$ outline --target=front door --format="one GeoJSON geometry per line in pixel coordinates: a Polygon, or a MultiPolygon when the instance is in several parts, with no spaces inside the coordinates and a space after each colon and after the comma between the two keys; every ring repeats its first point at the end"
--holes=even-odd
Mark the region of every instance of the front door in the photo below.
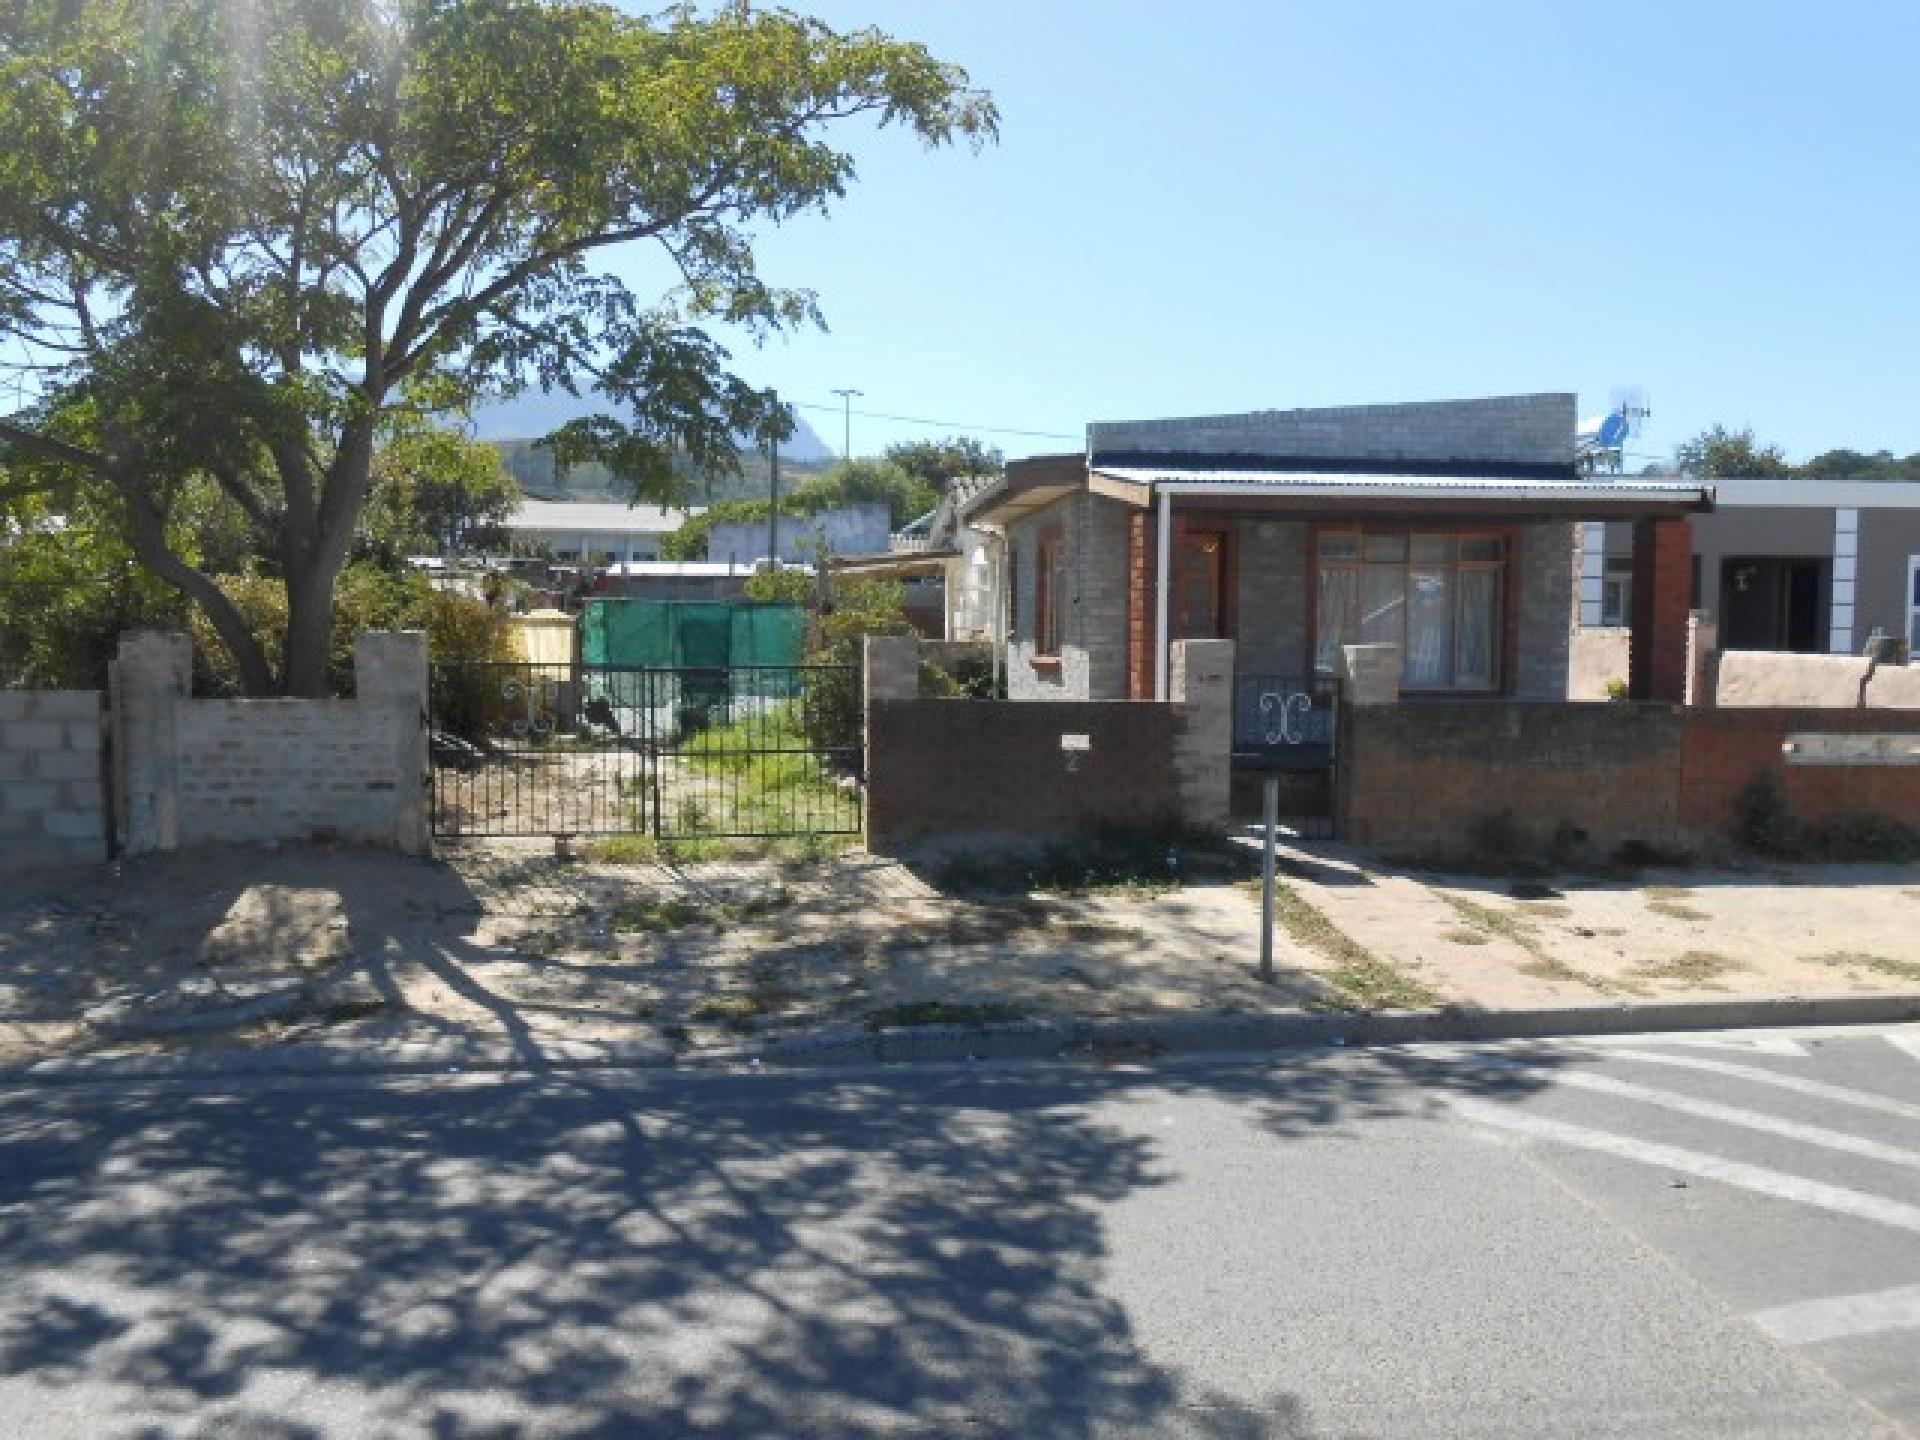
{"type": "Polygon", "coordinates": [[[1197,530],[1189,528],[1179,535],[1173,562],[1173,639],[1227,638],[1225,595],[1227,536],[1224,530],[1197,530]]]}
{"type": "Polygon", "coordinates": [[[1721,644],[1726,649],[1818,653],[1821,649],[1825,565],[1819,560],[1782,557],[1738,557],[1725,560],[1722,567],[1721,644]]]}

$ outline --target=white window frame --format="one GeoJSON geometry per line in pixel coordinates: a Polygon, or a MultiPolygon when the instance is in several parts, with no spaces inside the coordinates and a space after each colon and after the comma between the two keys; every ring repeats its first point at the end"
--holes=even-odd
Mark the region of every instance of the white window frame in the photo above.
{"type": "Polygon", "coordinates": [[[1906,635],[1910,655],[1920,644],[1920,595],[1916,592],[1920,584],[1920,553],[1909,557],[1906,586],[1904,597],[1907,622],[1906,635]]]}

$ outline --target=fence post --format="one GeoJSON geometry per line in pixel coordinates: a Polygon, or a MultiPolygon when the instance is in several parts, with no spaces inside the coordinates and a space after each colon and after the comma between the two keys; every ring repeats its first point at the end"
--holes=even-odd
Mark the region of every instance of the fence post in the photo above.
{"type": "Polygon", "coordinates": [[[139,631],[123,636],[110,669],[112,744],[112,794],[116,830],[123,854],[135,855],[175,850],[179,843],[177,707],[190,694],[192,649],[188,635],[168,632],[139,631]]]}
{"type": "Polygon", "coordinates": [[[1173,757],[1181,795],[1183,823],[1198,829],[1224,831],[1230,823],[1232,768],[1231,762],[1234,643],[1226,640],[1185,640],[1172,644],[1168,697],[1183,710],[1173,757]]]}
{"type": "Polygon", "coordinates": [[[365,632],[357,638],[354,656],[357,703],[378,707],[390,713],[395,727],[394,775],[396,802],[393,837],[396,850],[409,855],[427,855],[431,844],[427,787],[429,783],[428,732],[428,638],[422,630],[397,632],[365,632]]]}
{"type": "Polygon", "coordinates": [[[889,788],[890,779],[876,762],[875,731],[876,705],[883,702],[918,699],[920,694],[919,673],[920,642],[916,636],[871,635],[864,638],[862,657],[862,723],[863,767],[866,783],[864,842],[871,851],[894,823],[889,788]]]}

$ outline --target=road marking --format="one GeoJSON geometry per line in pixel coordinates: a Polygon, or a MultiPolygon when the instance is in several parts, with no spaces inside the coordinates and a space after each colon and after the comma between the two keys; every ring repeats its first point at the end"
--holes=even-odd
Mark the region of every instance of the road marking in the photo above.
{"type": "Polygon", "coordinates": [[[1609,1047],[1604,1051],[1593,1054],[1690,1069],[1740,1078],[1832,1102],[1920,1120],[1920,1106],[1879,1095],[1778,1073],[1765,1068],[1693,1056],[1672,1055],[1654,1051],[1609,1047]]]}
{"type": "Polygon", "coordinates": [[[1888,1043],[1901,1050],[1920,1062],[1920,1035],[1913,1035],[1889,1033],[1884,1036],[1888,1043]]]}
{"type": "Polygon", "coordinates": [[[1537,1072],[1554,1084],[1594,1091],[1782,1137],[1891,1164],[1920,1168],[1920,1153],[1880,1143],[1846,1133],[1601,1075],[1578,1071],[1554,1071],[1544,1068],[1537,1072]]]}
{"type": "Polygon", "coordinates": [[[1748,1318],[1771,1337],[1789,1344],[1804,1344],[1894,1330],[1920,1328],[1920,1284],[1891,1289],[1788,1304],[1753,1313],[1748,1318]]]}
{"type": "Polygon", "coordinates": [[[1805,1058],[1809,1053],[1802,1043],[1791,1038],[1766,1036],[1717,1038],[1686,1036],[1662,1037],[1660,1043],[1699,1048],[1723,1049],[1739,1052],[1766,1054],[1794,1058],[1805,1058]]]}
{"type": "Polygon", "coordinates": [[[1450,1096],[1446,1103],[1465,1118],[1488,1127],[1535,1137],[1693,1175],[1784,1200],[1920,1233],[1920,1207],[1758,1166],[1729,1160],[1703,1152],[1647,1141],[1523,1113],[1482,1101],[1450,1096]]]}

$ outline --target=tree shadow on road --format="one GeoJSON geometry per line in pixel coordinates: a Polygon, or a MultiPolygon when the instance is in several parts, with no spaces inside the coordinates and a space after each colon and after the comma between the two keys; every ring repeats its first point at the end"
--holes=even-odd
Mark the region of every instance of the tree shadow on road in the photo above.
{"type": "Polygon", "coordinates": [[[39,1434],[510,1437],[964,1434],[1306,1436],[1313,1423],[1283,1387],[1257,1401],[1217,1394],[1149,1355],[1110,1279],[1105,1211],[1172,1178],[1157,1139],[1120,1101],[1178,1093],[1214,1098],[1272,1134],[1335,1133],[1377,1118],[1418,1116],[1437,1100],[1413,1080],[1499,1095],[1539,1085],[1538,1072],[1424,1071],[1406,1055],[1283,1067],[1001,1070],[969,1076],[543,1077],[509,1081],[284,1082],[226,1089],[43,1087],[0,1094],[0,1401],[0,1414],[85,1415],[79,1430],[36,1425],[39,1434]]]}

